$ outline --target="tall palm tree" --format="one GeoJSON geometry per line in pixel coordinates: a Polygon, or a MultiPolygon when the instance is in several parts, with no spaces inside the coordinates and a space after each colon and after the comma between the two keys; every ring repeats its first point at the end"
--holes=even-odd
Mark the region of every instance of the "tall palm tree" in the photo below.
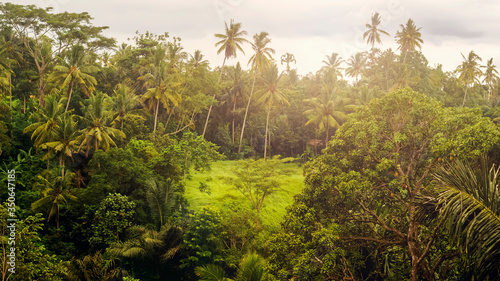
{"type": "Polygon", "coordinates": [[[111,110],[114,115],[113,123],[112,121],[111,125],[119,125],[122,132],[123,132],[124,121],[126,116],[131,114],[132,111],[139,105],[140,101],[139,96],[135,95],[132,89],[127,86],[122,84],[117,84],[113,93],[111,100],[111,110]]]}
{"type": "Polygon", "coordinates": [[[35,147],[38,149],[41,148],[42,144],[52,141],[56,132],[58,128],[58,123],[57,121],[60,116],[65,114],[64,106],[65,98],[63,97],[59,97],[56,95],[49,95],[45,97],[45,107],[41,107],[34,115],[38,121],[26,127],[22,132],[25,133],[32,131],[31,139],[34,140],[35,147]]]}
{"type": "Polygon", "coordinates": [[[347,63],[350,66],[345,69],[347,76],[351,77],[355,77],[356,81],[356,84],[358,84],[358,78],[362,73],[364,69],[366,63],[366,59],[363,53],[359,52],[354,55],[350,57],[347,63]]]}
{"type": "Polygon", "coordinates": [[[33,189],[40,189],[43,197],[32,203],[31,208],[36,212],[48,209],[48,222],[55,214],[56,218],[57,229],[59,228],[59,224],[60,218],[59,219],[60,205],[63,204],[67,204],[68,200],[77,200],[70,189],[74,174],[72,173],[68,173],[64,177],[60,175],[58,171],[51,170],[44,176],[38,175],[33,189]]]}
{"type": "Polygon", "coordinates": [[[294,55],[289,53],[287,53],[281,56],[281,64],[285,63],[286,65],[286,70],[287,74],[290,74],[290,63],[296,63],[296,61],[294,55]]]}
{"type": "Polygon", "coordinates": [[[256,78],[258,73],[259,69],[265,67],[269,65],[272,58],[272,54],[274,54],[275,50],[266,46],[272,41],[268,36],[268,32],[262,32],[254,35],[254,41],[252,44],[251,42],[252,48],[255,52],[249,60],[248,64],[252,63],[252,68],[254,72],[254,77],[250,93],[245,112],[240,139],[238,151],[239,153],[241,150],[242,142],[249,108],[255,85],[256,78]]]}
{"type": "Polygon", "coordinates": [[[482,74],[479,63],[482,59],[472,50],[467,57],[461,54],[464,60],[461,65],[458,66],[455,72],[459,74],[459,79],[465,86],[465,90],[462,108],[465,104],[466,98],[469,87],[474,84],[479,83],[479,78],[482,74]]]}
{"type": "Polygon", "coordinates": [[[80,144],[79,149],[80,151],[85,145],[86,149],[86,154],[87,158],[92,147],[96,151],[101,147],[106,153],[111,146],[116,146],[113,138],[119,137],[121,138],[125,138],[125,134],[120,130],[110,127],[109,125],[111,118],[110,112],[106,110],[106,95],[100,92],[96,94],[91,94],[85,105],[82,104],[82,109],[85,114],[84,122],[86,123],[86,127],[80,131],[80,134],[76,140],[80,144]]]}
{"type": "Polygon", "coordinates": [[[194,54],[190,56],[192,57],[191,58],[190,62],[192,66],[196,68],[197,67],[199,66],[208,67],[209,63],[208,61],[204,59],[204,55],[202,54],[200,50],[195,50],[194,54]]]}
{"type": "MultiPolygon", "coordinates": [[[[61,168],[61,173],[63,179],[64,177],[65,165],[67,157],[69,157],[72,159],[73,154],[77,151],[78,146],[76,141],[77,135],[77,122],[73,120],[75,116],[69,115],[62,115],[57,118],[58,127],[56,129],[52,141],[44,143],[41,148],[47,148],[53,151],[57,154],[59,154],[59,165],[61,168]]],[[[50,151],[46,156],[47,158],[50,154],[50,151]]]]}
{"type": "Polygon", "coordinates": [[[156,131],[160,107],[160,103],[169,112],[171,107],[170,104],[177,107],[181,100],[181,96],[177,90],[181,87],[181,82],[179,81],[178,72],[172,73],[169,63],[165,62],[167,48],[159,44],[153,52],[152,61],[142,68],[141,71],[143,75],[138,78],[144,82],[143,87],[147,89],[142,97],[143,101],[147,102],[150,110],[153,109],[155,115],[154,126],[154,131],[156,131]]]}
{"type": "Polygon", "coordinates": [[[342,73],[340,71],[342,68],[339,66],[345,61],[339,55],[339,54],[334,52],[330,55],[332,56],[326,55],[327,59],[322,61],[325,65],[324,68],[337,78],[338,76],[342,77],[342,73]]]}
{"type": "Polygon", "coordinates": [[[414,51],[416,48],[421,49],[421,45],[423,42],[420,31],[421,27],[417,28],[415,24],[410,17],[405,25],[400,25],[402,30],[397,32],[395,37],[396,41],[399,45],[398,50],[401,50],[401,52],[404,56],[403,63],[405,62],[408,51],[414,51]]]}
{"type": "Polygon", "coordinates": [[[326,85],[323,85],[321,93],[319,97],[315,97],[310,99],[306,99],[303,101],[307,103],[312,107],[303,113],[309,118],[305,125],[316,124],[321,131],[325,127],[326,129],[325,146],[329,139],[329,132],[330,128],[339,128],[340,126],[347,117],[341,107],[341,103],[339,99],[334,97],[335,92],[335,88],[332,88],[326,85]]]}
{"type": "Polygon", "coordinates": [[[497,70],[495,65],[493,63],[493,58],[490,58],[487,62],[487,66],[483,66],[485,69],[484,74],[484,78],[482,82],[486,84],[488,87],[488,99],[491,99],[494,86],[496,85],[499,80],[500,79],[498,70],[497,70]]]}
{"type": "MultiPolygon", "coordinates": [[[[225,22],[225,34],[215,34],[215,38],[222,39],[216,43],[215,46],[220,46],[217,52],[219,54],[224,51],[224,58],[223,63],[221,67],[219,76],[218,83],[220,82],[222,76],[222,72],[225,64],[226,59],[237,56],[237,52],[238,50],[245,54],[241,46],[244,43],[246,43],[249,41],[242,37],[247,35],[247,31],[241,30],[241,23],[234,23],[234,19],[231,19],[229,27],[225,22]]],[[[212,108],[212,105],[210,105],[202,135],[204,136],[205,134],[212,108]]],[[[215,92],[213,97],[215,99],[215,92]]]]}
{"type": "Polygon", "coordinates": [[[232,81],[231,87],[229,90],[230,96],[230,100],[233,104],[232,115],[232,140],[233,146],[235,142],[234,138],[235,134],[235,123],[236,109],[237,101],[243,97],[245,90],[246,79],[245,72],[241,68],[239,61],[235,67],[230,70],[229,76],[232,81]]]}
{"type": "Polygon", "coordinates": [[[386,35],[389,36],[389,35],[390,34],[385,31],[378,28],[381,22],[379,13],[377,12],[372,15],[371,20],[371,24],[366,24],[366,28],[368,29],[363,35],[363,40],[367,39],[367,44],[371,44],[372,46],[371,50],[372,49],[374,49],[374,44],[376,43],[381,44],[382,42],[380,38],[381,33],[386,35]]]}
{"type": "Polygon", "coordinates": [[[500,271],[498,264],[500,257],[500,168],[483,157],[479,164],[471,162],[457,161],[444,167],[435,175],[441,184],[437,189],[439,193],[436,198],[437,205],[439,212],[439,218],[444,222],[444,226],[453,242],[457,242],[460,250],[466,255],[473,269],[473,273],[477,280],[486,280],[488,276],[493,280],[500,276],[500,271]]]}
{"type": "Polygon", "coordinates": [[[49,82],[55,82],[60,83],[60,88],[61,90],[67,86],[68,87],[67,92],[68,99],[65,111],[68,111],[74,86],[78,85],[80,88],[87,96],[95,90],[95,85],[97,84],[97,80],[92,76],[99,71],[99,68],[89,63],[89,58],[85,53],[83,46],[79,45],[75,45],[66,56],[58,57],[59,65],[54,66],[54,70],[49,77],[49,82]]]}
{"type": "Polygon", "coordinates": [[[269,120],[271,109],[273,105],[278,106],[282,104],[290,105],[288,101],[282,92],[278,88],[278,84],[281,77],[278,72],[278,67],[274,64],[264,69],[261,78],[262,83],[262,87],[260,91],[260,96],[258,102],[265,104],[267,108],[266,129],[265,136],[264,159],[266,159],[267,154],[267,150],[269,127],[269,120]]]}

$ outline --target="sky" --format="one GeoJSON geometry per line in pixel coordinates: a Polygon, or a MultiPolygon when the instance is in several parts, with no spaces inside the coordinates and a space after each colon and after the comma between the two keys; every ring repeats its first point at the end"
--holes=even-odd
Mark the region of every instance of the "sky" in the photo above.
{"type": "MultiPolygon", "coordinates": [[[[157,34],[168,32],[170,36],[181,37],[183,49],[192,55],[198,48],[214,68],[221,65],[223,60],[223,53],[217,55],[215,33],[224,33],[224,24],[232,19],[242,24],[242,30],[247,31],[246,40],[253,41],[253,35],[263,31],[268,32],[272,42],[268,45],[276,51],[275,58],[279,67],[284,70],[280,59],[286,52],[294,54],[296,61],[291,67],[296,68],[299,74],[304,75],[318,71],[325,64],[321,62],[334,52],[346,60],[357,52],[368,51],[370,47],[363,40],[364,33],[373,13],[378,12],[382,21],[379,27],[388,32],[390,36],[382,35],[382,45],[376,46],[382,50],[392,48],[395,52],[398,46],[393,38],[410,17],[420,29],[424,42],[421,50],[432,68],[441,63],[445,71],[452,71],[462,62],[462,54],[466,56],[472,50],[482,58],[483,65],[492,57],[494,65],[500,65],[500,0],[425,0],[421,1],[393,0],[342,0],[203,0],[13,0],[8,2],[25,5],[34,4],[40,7],[53,7],[53,12],[88,12],[94,19],[92,23],[97,26],[110,26],[103,34],[117,39],[118,43],[132,43],[126,39],[133,37],[136,31],[143,33],[147,31],[157,34]]],[[[248,61],[252,54],[251,46],[247,44],[242,46],[246,54],[238,53],[237,58],[228,60],[227,65],[233,65],[239,61],[244,69],[248,68],[248,61]]]]}

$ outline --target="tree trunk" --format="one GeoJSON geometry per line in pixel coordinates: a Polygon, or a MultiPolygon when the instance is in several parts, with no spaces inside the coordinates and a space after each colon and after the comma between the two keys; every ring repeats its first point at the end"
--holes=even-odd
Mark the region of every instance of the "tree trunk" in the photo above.
{"type": "Polygon", "coordinates": [[[155,133],[157,125],[157,120],[158,116],[159,106],[160,101],[158,98],[157,103],[157,104],[155,112],[154,130],[155,133]]]}
{"type": "Polygon", "coordinates": [[[466,99],[466,97],[468,89],[468,85],[466,85],[466,87],[463,101],[462,106],[463,107],[464,107],[466,99]]]}
{"type": "Polygon", "coordinates": [[[234,116],[236,105],[236,99],[235,99],[233,107],[232,125],[232,143],[234,147],[234,141],[235,125],[235,116],[234,116]]]}
{"type": "Polygon", "coordinates": [[[267,151],[267,147],[268,139],[267,139],[269,128],[269,119],[271,107],[271,104],[269,104],[267,115],[266,124],[265,141],[264,156],[264,160],[266,160],[267,151]]]}
{"type": "Polygon", "coordinates": [[[72,91],[74,83],[73,77],[72,79],[68,87],[69,87],[68,90],[68,100],[67,105],[65,111],[66,113],[68,110],[72,94],[72,91]]]}
{"type": "MultiPolygon", "coordinates": [[[[206,132],[206,127],[207,129],[209,119],[213,105],[210,105],[209,109],[205,123],[202,136],[204,137],[206,132]]],[[[225,64],[226,58],[227,57],[224,57],[223,64],[221,68],[220,73],[217,84],[219,84],[221,79],[223,68],[225,64]]],[[[213,98],[215,99],[216,94],[214,92],[213,98]]]]}
{"type": "Polygon", "coordinates": [[[250,103],[254,89],[256,79],[257,71],[257,65],[256,65],[252,87],[251,91],[247,105],[243,122],[242,126],[242,130],[241,132],[239,145],[238,152],[239,153],[241,152],[242,138],[243,140],[244,130],[245,126],[249,108],[250,103]]]}

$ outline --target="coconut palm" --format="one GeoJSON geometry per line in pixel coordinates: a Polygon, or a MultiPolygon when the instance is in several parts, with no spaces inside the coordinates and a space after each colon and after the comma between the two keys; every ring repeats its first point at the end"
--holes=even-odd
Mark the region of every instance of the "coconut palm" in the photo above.
{"type": "MultiPolygon", "coordinates": [[[[58,127],[55,130],[52,140],[41,145],[42,149],[48,149],[59,155],[59,165],[61,168],[61,174],[64,179],[65,164],[68,156],[72,159],[73,153],[77,152],[78,146],[76,140],[78,131],[77,128],[77,122],[73,120],[75,116],[69,115],[62,115],[57,118],[58,127]]],[[[50,153],[44,157],[49,157],[50,153]]]]}
{"type": "Polygon", "coordinates": [[[267,108],[266,129],[265,136],[264,159],[266,159],[267,154],[267,150],[269,127],[269,119],[272,106],[278,106],[282,104],[290,105],[284,94],[278,89],[278,84],[281,77],[278,72],[278,67],[274,64],[266,68],[265,68],[261,76],[262,87],[259,92],[260,96],[258,100],[259,103],[263,103],[267,108]]]}
{"type": "MultiPolygon", "coordinates": [[[[249,41],[242,37],[247,35],[247,31],[241,30],[241,23],[234,23],[234,19],[231,19],[229,27],[225,22],[225,34],[215,34],[215,38],[222,39],[216,43],[215,46],[220,46],[217,52],[218,55],[224,50],[224,58],[223,63],[221,67],[219,76],[218,83],[220,82],[222,76],[222,72],[225,64],[226,59],[237,56],[237,52],[238,50],[245,54],[241,46],[244,42],[245,43],[249,41]]],[[[202,135],[204,136],[208,125],[208,122],[211,112],[213,106],[210,105],[202,135]]],[[[215,93],[213,97],[215,99],[215,93]]]]}
{"type": "Polygon", "coordinates": [[[461,65],[458,66],[455,72],[459,74],[459,79],[465,86],[465,90],[462,108],[465,104],[466,98],[469,87],[474,84],[479,83],[479,78],[482,74],[479,63],[482,59],[472,50],[467,57],[461,54],[464,60],[461,65]]]}
{"type": "Polygon", "coordinates": [[[86,151],[86,158],[93,147],[96,152],[100,147],[106,152],[109,150],[110,146],[116,146],[116,145],[113,139],[118,137],[125,138],[125,134],[120,130],[110,127],[109,124],[112,118],[110,112],[106,110],[106,95],[99,91],[97,94],[91,94],[89,99],[86,101],[86,105],[80,104],[85,115],[84,122],[86,123],[86,127],[82,130],[76,140],[80,144],[79,149],[80,151],[85,145],[86,151]]]}
{"type": "Polygon", "coordinates": [[[371,20],[371,24],[366,24],[366,28],[368,29],[363,35],[363,40],[367,39],[367,44],[371,44],[372,46],[371,50],[372,49],[374,49],[374,44],[376,43],[381,44],[382,42],[380,38],[381,33],[386,35],[389,36],[389,35],[390,34],[385,31],[378,28],[381,22],[379,13],[377,12],[372,15],[371,20]]]}
{"type": "Polygon", "coordinates": [[[48,81],[58,83],[61,90],[67,86],[68,87],[67,92],[68,99],[65,111],[68,111],[74,86],[78,85],[80,88],[87,96],[95,90],[95,85],[97,84],[97,80],[92,76],[100,70],[97,67],[89,63],[89,58],[85,53],[83,46],[79,45],[74,45],[66,56],[59,57],[58,55],[59,64],[55,66],[53,71],[49,77],[48,81]]]}
{"type": "Polygon", "coordinates": [[[246,76],[243,75],[247,74],[242,70],[239,61],[235,67],[231,69],[228,75],[232,81],[231,82],[231,87],[229,90],[230,100],[233,105],[232,114],[232,142],[234,145],[235,139],[234,141],[235,129],[235,123],[236,109],[237,101],[243,97],[245,89],[246,76]]]}
{"type": "Polygon", "coordinates": [[[403,63],[405,62],[408,51],[414,51],[416,48],[421,49],[421,45],[423,42],[420,31],[421,27],[417,28],[415,24],[410,17],[405,25],[400,25],[402,30],[397,32],[396,37],[395,35],[396,41],[399,45],[398,50],[401,50],[401,54],[405,53],[404,54],[403,63]]]}
{"type": "Polygon", "coordinates": [[[60,216],[59,218],[60,206],[63,204],[67,204],[68,200],[76,200],[77,198],[72,193],[71,189],[70,189],[74,174],[68,172],[64,177],[60,175],[59,171],[55,170],[49,170],[44,176],[38,175],[33,188],[40,190],[42,194],[42,198],[32,203],[31,207],[33,211],[38,212],[43,210],[47,210],[48,222],[54,216],[56,216],[57,229],[59,228],[60,216]]]}
{"type": "Polygon", "coordinates": [[[114,118],[111,124],[115,126],[119,126],[121,131],[123,132],[124,121],[126,116],[131,114],[136,107],[140,104],[140,100],[139,96],[135,95],[132,89],[127,86],[122,84],[117,84],[113,93],[111,100],[111,109],[113,113],[114,118]]]}
{"type": "Polygon", "coordinates": [[[248,64],[252,64],[252,68],[254,72],[254,77],[250,93],[245,112],[240,139],[238,151],[239,153],[241,150],[242,142],[249,108],[255,85],[256,78],[258,73],[259,69],[269,66],[272,56],[275,52],[275,50],[266,46],[272,41],[268,36],[268,32],[263,32],[254,35],[254,41],[252,44],[251,42],[252,48],[255,52],[253,56],[249,60],[248,64]]]}
{"type": "MultiPolygon", "coordinates": [[[[234,281],[258,281],[263,280],[265,263],[262,257],[255,253],[250,253],[245,255],[239,265],[234,281]]],[[[218,266],[209,264],[205,266],[197,267],[195,269],[195,274],[199,277],[201,281],[233,281],[233,279],[226,278],[226,274],[223,269],[218,266]]]]}
{"type": "Polygon", "coordinates": [[[58,125],[57,119],[65,113],[64,106],[65,98],[54,95],[49,95],[45,97],[45,107],[41,107],[34,115],[38,121],[26,127],[23,131],[25,133],[33,131],[31,138],[34,142],[36,148],[39,149],[44,143],[52,141],[56,132],[58,125]]]}
{"type": "Polygon", "coordinates": [[[209,63],[208,61],[204,59],[204,55],[202,54],[200,50],[195,50],[194,54],[192,55],[191,56],[190,64],[195,68],[199,66],[206,67],[208,67],[209,63]]]}
{"type": "Polygon", "coordinates": [[[366,63],[366,59],[363,53],[359,52],[354,55],[350,57],[347,63],[350,66],[345,69],[347,76],[351,77],[355,77],[356,81],[356,86],[358,83],[358,78],[362,73],[364,69],[366,63]]]}
{"type": "Polygon", "coordinates": [[[444,167],[435,176],[441,184],[437,189],[438,193],[436,200],[440,218],[453,243],[457,243],[462,253],[466,255],[472,267],[474,276],[479,280],[486,280],[488,276],[492,280],[500,276],[498,264],[500,257],[500,168],[483,157],[479,164],[471,162],[457,161],[444,167]]]}
{"type": "Polygon", "coordinates": [[[281,64],[285,63],[286,65],[286,70],[287,74],[290,74],[290,63],[296,63],[296,61],[294,55],[289,53],[285,53],[287,54],[281,56],[281,64]]]}
{"type": "Polygon", "coordinates": [[[160,106],[161,103],[164,108],[170,111],[172,105],[177,107],[182,98],[178,92],[181,85],[177,71],[170,72],[172,64],[167,63],[165,60],[167,56],[167,47],[159,45],[153,50],[151,62],[141,68],[142,75],[138,79],[144,82],[143,87],[147,89],[142,98],[147,104],[150,110],[153,109],[155,115],[154,126],[154,131],[156,131],[160,106]]]}
{"type": "Polygon", "coordinates": [[[172,210],[174,208],[175,200],[175,196],[174,191],[172,187],[172,182],[165,183],[152,179],[146,180],[146,198],[151,210],[154,219],[158,221],[160,227],[163,225],[167,216],[172,210]]]}
{"type": "Polygon", "coordinates": [[[341,109],[341,103],[340,98],[334,98],[335,88],[328,87],[327,85],[323,85],[320,96],[309,99],[305,99],[304,102],[308,103],[312,107],[303,113],[309,118],[305,125],[316,124],[320,130],[326,127],[326,134],[325,143],[326,145],[330,137],[329,132],[330,128],[339,128],[347,116],[341,109]]]}
{"type": "Polygon", "coordinates": [[[487,62],[487,66],[483,66],[485,69],[484,74],[484,78],[482,82],[486,84],[488,87],[488,98],[491,99],[494,86],[496,85],[500,78],[498,77],[499,73],[494,64],[493,66],[493,58],[490,58],[487,62]]]}

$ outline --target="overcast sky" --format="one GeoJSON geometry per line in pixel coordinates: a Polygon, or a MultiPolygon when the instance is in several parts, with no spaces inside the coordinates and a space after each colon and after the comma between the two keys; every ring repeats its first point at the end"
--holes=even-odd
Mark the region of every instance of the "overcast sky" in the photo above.
{"type": "MultiPolygon", "coordinates": [[[[136,30],[142,33],[148,31],[159,34],[167,32],[172,36],[180,37],[185,50],[191,54],[197,49],[201,50],[212,67],[222,65],[223,55],[217,53],[215,33],[224,33],[224,23],[232,19],[242,24],[242,29],[248,32],[247,39],[251,41],[254,34],[267,31],[272,41],[268,46],[276,50],[275,58],[279,66],[281,56],[287,52],[294,54],[297,62],[293,67],[298,69],[298,73],[303,75],[320,69],[327,55],[337,51],[345,60],[357,52],[369,50],[369,46],[363,41],[362,36],[373,12],[379,12],[382,19],[380,28],[389,32],[390,36],[382,35],[383,44],[379,48],[383,50],[388,48],[397,49],[394,37],[401,24],[412,18],[421,32],[424,43],[421,49],[432,67],[441,62],[445,70],[454,70],[462,61],[461,53],[466,55],[473,49],[483,60],[484,65],[490,57],[497,66],[500,61],[500,0],[427,0],[419,1],[393,0],[347,1],[325,0],[164,0],[12,0],[17,4],[35,4],[41,7],[54,6],[54,12],[87,12],[94,18],[93,25],[110,27],[104,34],[118,40],[120,44],[133,36],[136,30]]],[[[230,59],[227,64],[235,64],[240,60],[243,68],[247,68],[247,63],[253,51],[248,44],[243,46],[246,55],[238,54],[237,59],[230,59]]]]}

